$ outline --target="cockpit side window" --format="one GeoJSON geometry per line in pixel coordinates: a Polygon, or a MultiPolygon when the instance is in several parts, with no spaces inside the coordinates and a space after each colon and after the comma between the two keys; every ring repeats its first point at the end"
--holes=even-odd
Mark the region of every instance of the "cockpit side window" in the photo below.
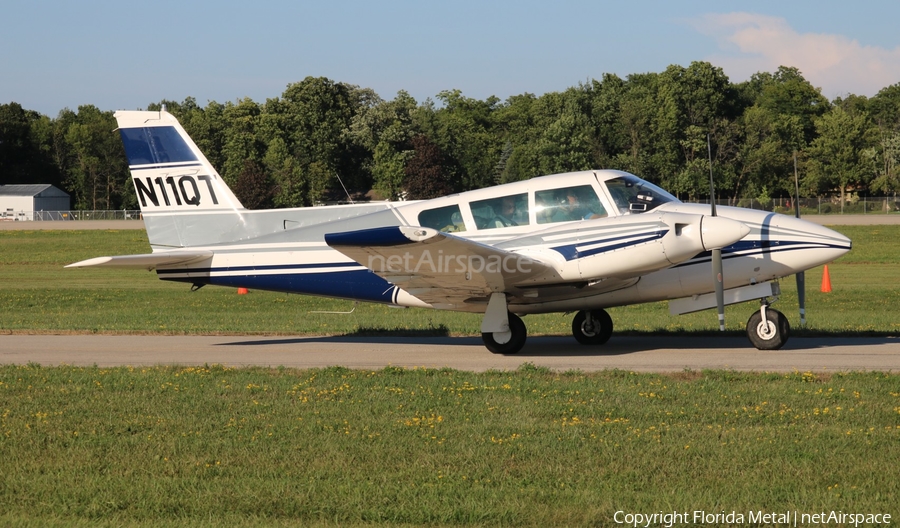
{"type": "Polygon", "coordinates": [[[605,183],[610,194],[621,215],[646,212],[668,202],[679,201],[675,197],[664,190],[650,183],[635,176],[629,175],[607,180],[605,183]]]}
{"type": "Polygon", "coordinates": [[[459,205],[454,205],[431,209],[421,211],[418,216],[418,222],[420,226],[432,228],[444,232],[460,232],[467,231],[461,214],[459,205]]]}
{"type": "Polygon", "coordinates": [[[471,202],[470,207],[477,229],[482,230],[518,226],[529,225],[528,194],[523,193],[484,200],[471,202]]]}
{"type": "Polygon", "coordinates": [[[607,216],[607,212],[599,200],[593,187],[589,185],[535,191],[536,215],[538,224],[552,223],[587,219],[602,218],[607,216]]]}

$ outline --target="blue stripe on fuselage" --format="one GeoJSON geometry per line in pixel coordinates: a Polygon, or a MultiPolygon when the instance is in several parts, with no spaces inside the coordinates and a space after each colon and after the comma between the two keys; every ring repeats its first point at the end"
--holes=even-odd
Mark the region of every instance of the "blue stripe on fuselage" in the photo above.
{"type": "MultiPolygon", "coordinates": [[[[849,249],[846,245],[836,244],[830,244],[806,241],[785,241],[757,240],[755,241],[741,241],[722,249],[722,256],[723,260],[734,258],[749,257],[756,255],[764,255],[770,253],[810,249],[810,245],[820,249],[849,249]]],[[[711,261],[711,251],[702,251],[687,261],[673,266],[673,268],[688,266],[711,261]]]]}
{"type": "MultiPolygon", "coordinates": [[[[367,269],[349,269],[345,271],[281,273],[271,274],[253,274],[254,271],[281,269],[286,270],[297,270],[299,266],[247,266],[245,267],[185,269],[173,270],[156,270],[160,279],[183,282],[247,288],[253,289],[343,298],[384,303],[391,303],[394,286],[367,269]],[[233,272],[244,271],[242,275],[209,275],[210,272],[233,272]],[[172,275],[188,274],[203,274],[198,277],[176,277],[172,275]]],[[[302,268],[310,269],[325,267],[361,267],[355,263],[339,263],[336,264],[306,265],[302,268]]]]}
{"type": "Polygon", "coordinates": [[[578,243],[554,247],[551,248],[559,253],[568,261],[617,250],[622,248],[649,242],[663,238],[668,232],[668,230],[660,230],[646,235],[628,235],[606,239],[579,241],[578,243]],[[585,250],[580,250],[577,248],[597,244],[613,242],[618,240],[624,240],[624,242],[585,250]],[[643,238],[635,240],[635,236],[643,236],[643,238]]]}

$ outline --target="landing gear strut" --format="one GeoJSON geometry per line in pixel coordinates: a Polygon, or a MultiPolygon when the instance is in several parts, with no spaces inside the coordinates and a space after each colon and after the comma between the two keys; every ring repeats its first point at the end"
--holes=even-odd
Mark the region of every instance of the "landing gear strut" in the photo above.
{"type": "Polygon", "coordinates": [[[613,329],[613,323],[611,318],[605,310],[601,309],[589,311],[579,311],[574,318],[572,324],[572,331],[573,335],[578,342],[583,345],[600,345],[606,343],[611,336],[613,329]]]}
{"type": "Polygon", "coordinates": [[[501,292],[491,293],[481,327],[483,341],[488,350],[496,354],[514,354],[520,351],[524,345],[527,337],[527,331],[525,325],[518,316],[508,311],[506,294],[501,292]]]}
{"type": "Polygon", "coordinates": [[[763,302],[759,311],[753,313],[749,318],[746,329],[748,337],[753,345],[759,350],[778,350],[787,342],[790,332],[790,325],[788,319],[780,312],[770,308],[767,302],[763,302]]]}

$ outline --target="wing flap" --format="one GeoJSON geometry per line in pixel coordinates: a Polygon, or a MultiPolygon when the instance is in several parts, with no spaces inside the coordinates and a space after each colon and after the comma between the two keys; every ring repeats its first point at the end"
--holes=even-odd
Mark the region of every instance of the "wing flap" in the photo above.
{"type": "Polygon", "coordinates": [[[432,305],[459,305],[472,298],[484,298],[494,292],[507,292],[515,289],[516,285],[533,278],[555,273],[554,269],[546,264],[518,253],[500,249],[429,228],[411,226],[396,226],[324,235],[328,245],[418,298],[432,305]]]}
{"type": "Polygon", "coordinates": [[[144,269],[150,271],[156,268],[188,264],[213,257],[213,251],[177,251],[148,254],[98,257],[78,262],[64,266],[68,268],[101,267],[108,268],[137,269],[144,269]]]}

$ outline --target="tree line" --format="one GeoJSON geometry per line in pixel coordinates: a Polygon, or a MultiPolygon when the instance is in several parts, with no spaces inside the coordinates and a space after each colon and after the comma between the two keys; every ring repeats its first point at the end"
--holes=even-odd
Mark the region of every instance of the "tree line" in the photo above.
{"type": "MultiPolygon", "coordinates": [[[[745,82],[733,84],[721,69],[703,61],[685,67],[673,65],[660,73],[633,74],[623,78],[610,73],[560,92],[514,95],[503,101],[493,96],[483,100],[466,97],[458,90],[444,91],[420,103],[403,90],[387,101],[370,89],[314,76],[288,86],[282,95],[260,103],[247,99],[201,106],[191,97],[179,102],[163,100],[147,106],[148,111],[165,107],[177,118],[247,208],[294,207],[337,200],[426,198],[554,173],[601,168],[629,170],[687,200],[708,198],[709,142],[719,198],[769,200],[794,194],[794,159],[796,154],[803,196],[855,192],[895,195],[900,185],[900,83],[885,88],[871,98],[849,94],[830,102],[794,68],[781,67],[773,73],[759,72],[745,82]]],[[[113,113],[88,104],[50,118],[12,103],[0,105],[0,183],[51,183],[71,193],[75,209],[133,209],[137,204],[113,113]]]]}

